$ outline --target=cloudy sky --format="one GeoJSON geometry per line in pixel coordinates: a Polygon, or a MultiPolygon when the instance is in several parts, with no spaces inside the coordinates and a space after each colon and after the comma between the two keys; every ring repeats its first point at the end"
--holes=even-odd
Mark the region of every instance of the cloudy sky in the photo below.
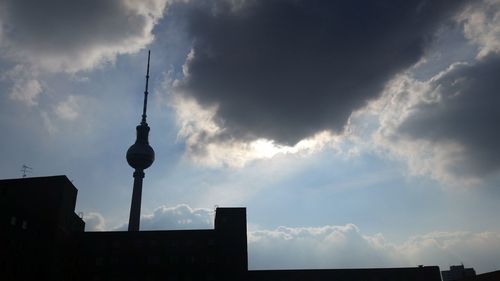
{"type": "Polygon", "coordinates": [[[500,151],[498,147],[500,116],[500,0],[323,1],[319,0],[47,0],[0,0],[0,84],[1,178],[20,178],[23,163],[33,168],[29,176],[67,175],[79,190],[77,212],[83,212],[89,230],[123,229],[128,219],[132,189],[132,170],[125,161],[125,152],[135,139],[135,127],[140,121],[148,48],[152,52],[148,122],[151,128],[150,142],[156,152],[156,161],[146,172],[142,204],[142,229],[183,229],[212,227],[214,206],[247,206],[250,269],[283,268],[325,268],[439,265],[443,269],[460,262],[481,272],[500,270],[500,151]]]}

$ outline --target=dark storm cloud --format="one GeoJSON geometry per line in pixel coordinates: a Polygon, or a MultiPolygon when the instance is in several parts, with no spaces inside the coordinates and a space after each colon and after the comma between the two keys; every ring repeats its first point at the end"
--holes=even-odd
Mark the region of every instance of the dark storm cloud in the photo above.
{"type": "Polygon", "coordinates": [[[280,143],[292,144],[321,130],[341,131],[352,111],[364,105],[367,100],[377,97],[386,82],[396,73],[414,64],[420,59],[438,27],[455,13],[463,1],[373,1],[267,0],[231,1],[215,1],[191,2],[187,14],[188,30],[193,39],[194,57],[187,63],[189,75],[178,85],[178,90],[193,97],[204,106],[218,105],[217,120],[229,135],[242,139],[252,139],[262,137],[275,140],[280,143]]]}
{"type": "Polygon", "coordinates": [[[110,43],[122,37],[124,32],[139,32],[143,19],[130,14],[122,1],[68,1],[64,0],[44,1],[6,1],[5,7],[8,12],[6,22],[11,26],[10,33],[11,39],[35,48],[41,48],[48,51],[57,52],[67,49],[81,48],[88,42],[99,40],[110,43]]]}
{"type": "Polygon", "coordinates": [[[151,30],[155,20],[162,16],[166,0],[131,1],[113,0],[50,0],[46,1],[30,0],[1,0],[0,5],[0,20],[3,30],[1,47],[6,48],[8,53],[20,60],[27,60],[31,62],[40,63],[57,70],[75,70],[92,68],[103,56],[109,56],[121,53],[136,51],[152,40],[151,30]]]}
{"type": "Polygon", "coordinates": [[[430,102],[424,102],[413,108],[412,113],[398,128],[399,133],[403,136],[413,139],[421,139],[428,140],[434,143],[446,143],[455,142],[463,146],[463,158],[455,162],[453,167],[448,167],[453,174],[470,175],[481,177],[495,172],[500,169],[500,151],[499,146],[500,132],[499,128],[500,120],[500,97],[499,93],[500,85],[499,75],[500,71],[500,55],[491,55],[471,65],[465,64],[456,65],[435,80],[431,82],[431,88],[437,95],[437,100],[430,102]]]}

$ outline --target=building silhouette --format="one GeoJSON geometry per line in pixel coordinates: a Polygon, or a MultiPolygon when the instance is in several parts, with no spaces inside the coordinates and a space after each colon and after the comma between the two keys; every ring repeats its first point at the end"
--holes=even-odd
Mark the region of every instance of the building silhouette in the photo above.
{"type": "Polygon", "coordinates": [[[450,270],[445,270],[441,272],[443,281],[456,281],[461,280],[465,278],[474,277],[476,276],[476,271],[472,268],[465,268],[463,264],[461,265],[456,265],[450,266],[450,270]]]}
{"type": "Polygon", "coordinates": [[[498,270],[496,271],[484,273],[469,277],[466,277],[460,280],[461,281],[496,281],[500,280],[500,270],[498,270]]]}
{"type": "Polygon", "coordinates": [[[480,274],[476,274],[475,270],[472,268],[465,268],[463,264],[461,265],[456,265],[450,266],[450,269],[442,271],[442,280],[445,281],[496,281],[500,280],[500,270],[480,274]]]}
{"type": "Polygon", "coordinates": [[[128,232],[87,232],[81,234],[80,257],[83,280],[244,280],[247,268],[246,227],[246,210],[242,208],[217,208],[215,219],[215,229],[209,230],[138,231],[128,232]]]}
{"type": "Polygon", "coordinates": [[[333,280],[340,281],[355,280],[414,281],[419,280],[440,281],[441,277],[438,266],[407,268],[338,269],[312,270],[248,270],[246,208],[216,208],[214,229],[194,230],[139,231],[142,185],[145,171],[154,161],[154,152],[148,141],[149,127],[146,121],[150,54],[148,61],[142,119],[137,128],[137,139],[127,152],[127,161],[134,170],[134,181],[128,231],[84,232],[84,222],[74,211],[78,191],[66,176],[59,176],[0,180],[0,280],[42,280],[65,281],[134,280],[213,281],[239,280],[258,281],[333,280]]]}
{"type": "Polygon", "coordinates": [[[144,280],[190,280],[197,281],[208,280],[291,281],[298,280],[398,280],[441,280],[438,266],[403,268],[341,269],[309,270],[248,270],[247,247],[246,208],[216,208],[214,229],[190,230],[84,232],[84,221],[74,213],[77,190],[65,175],[47,177],[27,178],[0,180],[0,280],[144,280]]]}
{"type": "Polygon", "coordinates": [[[75,214],[74,210],[76,202],[77,190],[65,176],[57,176],[55,177],[29,178],[6,180],[0,180],[0,280],[37,280],[33,277],[45,277],[49,280],[76,280],[72,278],[78,267],[78,255],[75,254],[79,243],[75,235],[84,231],[84,221],[75,214]]]}

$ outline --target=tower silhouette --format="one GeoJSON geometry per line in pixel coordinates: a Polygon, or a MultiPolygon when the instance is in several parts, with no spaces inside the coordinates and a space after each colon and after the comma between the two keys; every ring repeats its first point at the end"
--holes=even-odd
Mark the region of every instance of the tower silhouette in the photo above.
{"type": "Polygon", "coordinates": [[[141,122],[136,128],[136,132],[137,134],[135,143],[128,149],[126,156],[127,161],[130,166],[135,169],[133,175],[134,179],[133,190],[129,220],[128,231],[139,231],[141,207],[142,187],[144,175],[144,170],[151,166],[154,161],[155,155],[154,151],[150,145],[148,139],[150,128],[146,121],[148,90],[150,56],[150,51],[148,51],[148,59],[146,77],[146,84],[144,94],[143,112],[141,122]]]}

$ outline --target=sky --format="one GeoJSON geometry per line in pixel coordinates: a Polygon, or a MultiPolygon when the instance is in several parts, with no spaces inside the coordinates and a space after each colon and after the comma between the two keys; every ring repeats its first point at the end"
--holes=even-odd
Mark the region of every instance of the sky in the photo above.
{"type": "Polygon", "coordinates": [[[443,269],[461,263],[481,273],[500,269],[500,150],[498,146],[500,117],[500,0],[323,1],[319,0],[46,0],[0,0],[0,178],[20,178],[22,164],[31,167],[28,176],[66,175],[79,190],[76,211],[84,217],[87,231],[123,230],[127,226],[132,190],[132,168],[127,165],[125,153],[135,140],[135,127],[140,122],[148,49],[151,53],[148,116],[150,143],[157,155],[154,164],[145,171],[142,205],[141,230],[212,228],[215,207],[247,207],[249,269],[394,267],[438,264],[443,269]]]}

